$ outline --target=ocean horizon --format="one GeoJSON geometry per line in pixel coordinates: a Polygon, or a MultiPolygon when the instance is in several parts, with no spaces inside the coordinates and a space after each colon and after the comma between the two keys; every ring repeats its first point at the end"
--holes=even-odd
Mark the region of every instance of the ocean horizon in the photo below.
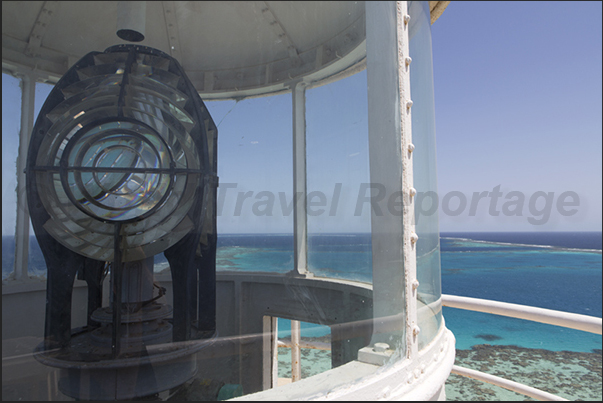
{"type": "MultiPolygon", "coordinates": [[[[442,285],[442,293],[514,303],[599,317],[602,317],[602,232],[441,232],[440,237],[442,285]]],[[[447,326],[455,335],[457,349],[465,350],[481,344],[506,345],[560,351],[591,352],[601,350],[601,335],[511,318],[444,307],[443,314],[447,326]]],[[[372,279],[371,259],[372,255],[370,234],[362,233],[310,234],[308,238],[308,268],[317,276],[349,279],[371,283],[372,279]]],[[[293,269],[293,234],[220,234],[218,238],[217,270],[276,272],[284,273],[293,269]]],[[[44,260],[34,236],[30,237],[29,275],[45,276],[44,260]]],[[[14,237],[3,236],[3,281],[12,271],[14,248],[14,237]]],[[[302,337],[319,337],[329,334],[329,327],[302,322],[302,337]]],[[[279,318],[279,337],[287,337],[290,331],[289,321],[279,318]]],[[[155,260],[155,272],[170,268],[161,253],[155,260]]]]}

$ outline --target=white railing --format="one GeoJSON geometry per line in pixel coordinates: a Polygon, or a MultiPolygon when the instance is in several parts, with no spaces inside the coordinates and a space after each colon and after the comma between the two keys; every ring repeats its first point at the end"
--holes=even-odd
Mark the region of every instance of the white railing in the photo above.
{"type": "MultiPolygon", "coordinates": [[[[547,309],[476,298],[464,297],[443,294],[441,299],[444,306],[511,317],[559,326],[580,330],[598,334],[602,334],[603,320],[595,317],[547,309]]],[[[492,384],[540,400],[563,401],[567,400],[559,396],[516,382],[474,370],[454,365],[451,372],[460,375],[492,384]]]]}
{"type": "Polygon", "coordinates": [[[454,365],[451,372],[456,374],[499,386],[515,392],[520,393],[538,400],[555,401],[567,401],[567,399],[558,396],[517,382],[512,381],[478,371],[454,365]]]}
{"type": "Polygon", "coordinates": [[[449,307],[480,312],[488,313],[533,321],[543,323],[575,329],[598,334],[602,334],[602,319],[584,315],[534,307],[483,299],[464,297],[442,294],[442,305],[449,307]]]}
{"type": "MultiPolygon", "coordinates": [[[[602,335],[603,322],[601,318],[547,309],[502,302],[482,299],[442,294],[442,305],[448,307],[494,314],[538,322],[585,331],[602,335]]],[[[568,400],[544,391],[516,382],[478,371],[454,365],[451,372],[455,374],[486,382],[539,400],[558,401],[568,400]]],[[[308,342],[300,339],[299,326],[292,326],[291,341],[278,340],[277,347],[291,348],[292,356],[299,357],[299,349],[304,348],[330,350],[330,343],[308,342]],[[293,353],[296,349],[297,354],[293,353]]],[[[292,375],[294,371],[299,378],[299,367],[301,363],[292,359],[292,375]]]]}

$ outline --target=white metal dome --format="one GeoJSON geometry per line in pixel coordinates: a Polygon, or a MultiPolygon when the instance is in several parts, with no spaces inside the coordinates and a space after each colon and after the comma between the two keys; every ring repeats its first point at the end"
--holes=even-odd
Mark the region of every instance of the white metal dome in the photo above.
{"type": "MultiPolygon", "coordinates": [[[[127,42],[116,35],[118,18],[129,12],[128,3],[146,4],[146,8],[137,5],[132,13],[144,13],[145,37],[140,44],[161,50],[178,59],[203,99],[228,99],[264,95],[289,90],[289,83],[302,79],[311,85],[318,85],[328,79],[338,78],[365,68],[366,55],[365,38],[364,2],[262,1],[234,2],[230,1],[210,2],[183,1],[131,2],[105,1],[100,2],[68,1],[2,1],[2,71],[15,72],[22,68],[31,69],[47,74],[49,82],[56,82],[74,62],[90,51],[102,51],[110,46],[127,42]]],[[[431,2],[432,22],[442,13],[448,2],[431,2]]]]}

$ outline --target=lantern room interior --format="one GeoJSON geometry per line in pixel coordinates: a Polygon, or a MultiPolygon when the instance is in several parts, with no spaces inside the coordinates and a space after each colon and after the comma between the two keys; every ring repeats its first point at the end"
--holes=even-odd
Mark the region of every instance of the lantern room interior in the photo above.
{"type": "Polygon", "coordinates": [[[413,206],[417,192],[436,191],[434,94],[430,27],[450,2],[260,2],[59,2],[6,2],[2,4],[3,79],[19,88],[20,125],[13,142],[17,161],[15,176],[15,245],[13,271],[3,281],[3,397],[27,400],[109,400],[178,398],[184,400],[267,399],[374,398],[389,384],[401,385],[389,398],[445,399],[444,383],[454,363],[454,335],[446,329],[441,310],[438,212],[419,217],[413,206]],[[329,352],[322,370],[303,375],[300,345],[329,352]],[[290,368],[279,368],[279,351],[290,353],[290,368]],[[34,270],[32,252],[39,249],[45,260],[34,270]],[[304,340],[315,329],[321,336],[304,340]],[[269,243],[275,252],[263,253],[269,243]]]}

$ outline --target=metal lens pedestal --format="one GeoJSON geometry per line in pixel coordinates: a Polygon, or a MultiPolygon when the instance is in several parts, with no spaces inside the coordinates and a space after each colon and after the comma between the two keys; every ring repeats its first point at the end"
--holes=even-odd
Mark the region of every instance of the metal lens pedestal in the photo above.
{"type": "Polygon", "coordinates": [[[196,352],[212,343],[213,339],[172,343],[172,325],[168,319],[172,314],[172,306],[155,302],[154,294],[153,271],[154,258],[124,263],[120,270],[115,262],[111,272],[112,303],[110,307],[97,308],[90,318],[102,325],[92,331],[75,332],[67,347],[54,352],[46,352],[35,357],[46,365],[60,368],[59,389],[66,395],[77,399],[122,400],[151,395],[181,385],[196,374],[196,352]]]}

